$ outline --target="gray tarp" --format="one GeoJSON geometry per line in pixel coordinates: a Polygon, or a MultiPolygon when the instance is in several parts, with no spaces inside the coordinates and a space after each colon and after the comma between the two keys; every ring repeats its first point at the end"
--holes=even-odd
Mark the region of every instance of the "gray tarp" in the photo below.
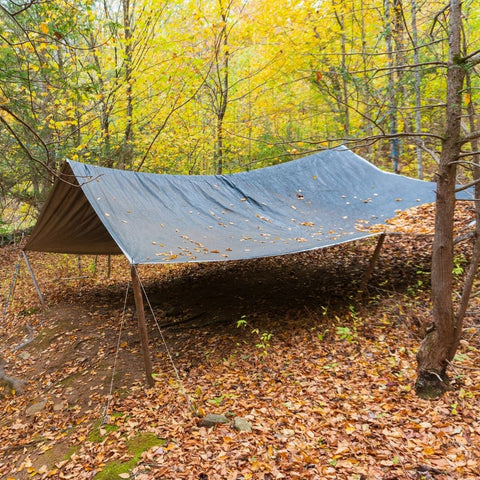
{"type": "Polygon", "coordinates": [[[344,147],[318,153],[301,159],[262,169],[228,175],[198,176],[164,175],[115,170],[69,161],[63,166],[62,175],[69,183],[57,180],[25,248],[31,250],[81,254],[125,254],[131,264],[223,261],[280,255],[320,248],[371,236],[371,232],[358,230],[358,225],[381,223],[395,215],[395,211],[435,200],[435,184],[384,172],[344,147]]]}

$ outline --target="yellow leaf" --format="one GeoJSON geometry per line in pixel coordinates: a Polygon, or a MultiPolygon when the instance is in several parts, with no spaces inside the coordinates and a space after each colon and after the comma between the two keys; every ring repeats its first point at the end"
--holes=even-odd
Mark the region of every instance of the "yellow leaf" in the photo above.
{"type": "Polygon", "coordinates": [[[49,30],[48,26],[45,22],[41,22],[39,26],[42,33],[44,34],[48,34],[49,30]]]}
{"type": "Polygon", "coordinates": [[[356,428],[352,425],[348,424],[345,428],[346,433],[350,434],[356,431],[356,428]]]}

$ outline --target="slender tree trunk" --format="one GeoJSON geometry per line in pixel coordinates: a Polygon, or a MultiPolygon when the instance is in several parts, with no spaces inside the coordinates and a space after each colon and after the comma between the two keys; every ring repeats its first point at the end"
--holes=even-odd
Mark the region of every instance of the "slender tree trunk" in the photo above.
{"type": "Polygon", "coordinates": [[[348,139],[350,135],[350,115],[348,99],[348,85],[347,76],[346,53],[346,45],[345,22],[342,14],[341,21],[342,34],[341,45],[342,59],[341,63],[342,73],[342,93],[343,99],[344,121],[344,134],[346,139],[348,139]]]}
{"type": "Polygon", "coordinates": [[[223,124],[225,112],[218,112],[217,116],[215,145],[214,154],[215,169],[217,175],[221,175],[223,171],[224,144],[224,133],[223,124]]]}
{"type": "MultiPolygon", "coordinates": [[[[386,24],[385,28],[386,32],[385,36],[389,66],[388,73],[388,87],[389,121],[390,121],[389,130],[391,135],[396,135],[398,130],[397,123],[397,108],[395,82],[395,63],[393,47],[393,38],[392,29],[393,25],[392,18],[392,6],[390,0],[385,0],[384,5],[386,24]]],[[[394,137],[390,141],[390,148],[393,173],[399,173],[399,156],[398,139],[394,137]]]]}
{"type": "Polygon", "coordinates": [[[415,388],[418,395],[423,398],[434,398],[443,394],[450,387],[446,370],[455,353],[458,335],[452,296],[453,290],[453,231],[456,179],[456,161],[460,153],[461,143],[462,90],[465,76],[465,71],[461,56],[461,0],[450,0],[449,50],[449,58],[447,76],[446,132],[442,144],[437,180],[436,212],[432,259],[432,283],[433,323],[423,341],[417,354],[417,378],[415,388]]]}
{"type": "MultiPolygon", "coordinates": [[[[416,14],[418,10],[418,6],[416,0],[411,0],[411,21],[412,31],[413,49],[414,47],[413,56],[414,63],[416,66],[414,72],[415,107],[415,132],[421,132],[421,87],[421,71],[419,65],[418,31],[417,26],[416,14]]],[[[422,150],[418,144],[416,148],[417,170],[417,175],[419,179],[423,180],[423,169],[422,150]]]]}
{"type": "Polygon", "coordinates": [[[341,87],[341,94],[339,91],[339,96],[341,96],[341,101],[340,108],[343,113],[343,129],[345,138],[348,139],[350,135],[350,114],[348,98],[348,84],[347,75],[346,52],[345,18],[343,14],[337,12],[337,0],[333,0],[333,4],[335,11],[335,16],[338,24],[341,30],[341,76],[342,80],[341,87]]]}
{"type": "Polygon", "coordinates": [[[132,13],[130,7],[130,0],[123,0],[123,15],[125,42],[124,53],[126,96],[126,123],[124,131],[124,136],[120,161],[121,161],[120,167],[123,168],[132,165],[133,155],[132,141],[133,133],[132,127],[133,123],[133,90],[132,85],[133,81],[132,74],[133,52],[132,37],[132,13]]]}
{"type": "Polygon", "coordinates": [[[227,22],[228,18],[227,12],[223,7],[221,0],[220,2],[221,16],[223,24],[222,28],[215,46],[215,58],[218,87],[218,104],[216,110],[216,123],[214,155],[214,161],[216,174],[222,175],[224,163],[224,121],[228,103],[229,87],[229,51],[227,22]]]}
{"type": "Polygon", "coordinates": [[[99,88],[100,102],[100,126],[102,134],[102,152],[98,159],[98,165],[112,166],[110,142],[110,112],[112,107],[108,103],[108,97],[106,90],[100,59],[96,48],[95,47],[96,42],[93,33],[90,36],[90,46],[95,66],[97,71],[99,88]]]}
{"type": "MultiPolygon", "coordinates": [[[[362,53],[362,64],[364,87],[364,104],[366,109],[365,114],[366,116],[363,128],[367,131],[367,136],[371,136],[373,131],[373,123],[369,120],[371,107],[371,97],[368,71],[369,65],[369,60],[367,54],[367,38],[365,24],[366,15],[365,14],[364,7],[365,9],[364,0],[361,0],[360,5],[360,23],[361,31],[362,53]]],[[[367,144],[366,151],[368,155],[371,151],[371,146],[367,144]]]]}

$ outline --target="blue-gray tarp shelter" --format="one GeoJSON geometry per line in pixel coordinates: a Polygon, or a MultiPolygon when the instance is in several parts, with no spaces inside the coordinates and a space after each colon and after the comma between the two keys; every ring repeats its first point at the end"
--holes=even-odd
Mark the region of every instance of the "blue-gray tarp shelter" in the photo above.
{"type": "Polygon", "coordinates": [[[79,254],[124,254],[131,264],[203,262],[236,260],[288,254],[321,248],[372,236],[365,226],[382,223],[400,210],[435,200],[435,184],[384,172],[345,148],[338,148],[270,167],[227,175],[197,176],[155,174],[116,170],[70,161],[66,162],[46,202],[25,249],[31,250],[79,254]]]}
{"type": "Polygon", "coordinates": [[[147,381],[151,386],[153,382],[141,290],[136,265],[148,263],[175,263],[237,260],[288,254],[327,247],[375,235],[365,226],[382,223],[395,215],[397,211],[435,200],[435,184],[384,172],[345,148],[337,148],[278,165],[251,171],[227,175],[201,176],[168,175],[116,170],[70,161],[65,163],[24,249],[28,250],[77,254],[124,254],[130,263],[147,381]]]}

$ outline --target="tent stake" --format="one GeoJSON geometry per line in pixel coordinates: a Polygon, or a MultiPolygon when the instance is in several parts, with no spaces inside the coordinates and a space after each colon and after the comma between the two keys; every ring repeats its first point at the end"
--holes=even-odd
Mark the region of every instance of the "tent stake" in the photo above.
{"type": "Polygon", "coordinates": [[[359,288],[357,292],[357,297],[361,297],[365,290],[370,279],[372,275],[381,251],[386,235],[384,232],[379,237],[378,241],[368,267],[364,274],[359,288]]]}
{"type": "Polygon", "coordinates": [[[35,275],[28,259],[28,258],[23,250],[21,251],[22,255],[33,281],[36,290],[40,300],[43,308],[45,307],[45,301],[38,283],[36,279],[35,275]]]}
{"type": "Polygon", "coordinates": [[[154,380],[152,376],[152,366],[149,352],[148,339],[148,335],[146,327],[145,316],[144,303],[137,270],[135,265],[131,264],[132,289],[133,289],[137,313],[139,332],[143,354],[146,378],[147,383],[150,387],[154,385],[154,380]]]}

